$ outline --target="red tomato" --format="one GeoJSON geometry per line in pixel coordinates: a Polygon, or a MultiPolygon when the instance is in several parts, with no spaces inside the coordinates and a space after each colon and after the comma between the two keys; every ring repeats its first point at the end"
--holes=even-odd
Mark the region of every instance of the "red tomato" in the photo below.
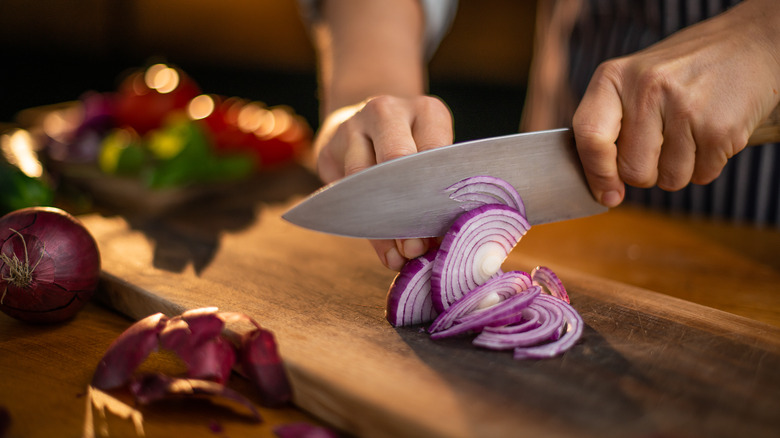
{"type": "Polygon", "coordinates": [[[151,130],[159,128],[171,113],[184,110],[191,99],[201,93],[197,84],[182,71],[178,69],[174,69],[178,76],[178,85],[170,91],[164,88],[151,88],[145,77],[148,71],[136,72],[127,77],[120,85],[116,105],[116,119],[120,127],[130,127],[136,130],[139,134],[143,135],[151,130]]]}

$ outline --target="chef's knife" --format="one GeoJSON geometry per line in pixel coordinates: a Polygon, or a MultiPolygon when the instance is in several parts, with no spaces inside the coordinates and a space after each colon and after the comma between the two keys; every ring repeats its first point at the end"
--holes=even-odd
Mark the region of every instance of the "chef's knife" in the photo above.
{"type": "MultiPolygon", "coordinates": [[[[515,187],[524,201],[529,222],[533,225],[598,214],[608,210],[596,202],[589,190],[576,150],[571,129],[564,129],[518,134],[460,143],[403,157],[377,165],[328,185],[317,191],[283,215],[284,219],[302,227],[343,236],[379,239],[441,236],[463,211],[458,202],[451,199],[446,189],[454,183],[471,176],[488,175],[504,179],[515,187]]],[[[749,145],[780,141],[780,105],[754,132],[748,141],[749,145]]]]}
{"type": "Polygon", "coordinates": [[[557,130],[518,134],[460,143],[414,154],[383,163],[344,178],[319,190],[284,214],[283,218],[299,226],[337,235],[376,239],[442,236],[456,217],[464,212],[458,202],[450,199],[447,187],[470,176],[488,175],[504,179],[516,188],[524,201],[531,225],[596,214],[607,210],[591,196],[574,145],[571,129],[557,130]]]}

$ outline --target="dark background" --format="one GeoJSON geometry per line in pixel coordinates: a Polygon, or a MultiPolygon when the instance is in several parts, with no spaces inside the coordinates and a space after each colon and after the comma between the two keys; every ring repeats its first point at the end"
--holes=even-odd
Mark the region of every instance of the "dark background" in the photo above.
{"type": "MultiPolygon", "coordinates": [[[[294,0],[237,0],[226,2],[207,0],[37,0],[3,0],[0,5],[0,125],[13,123],[18,112],[27,108],[77,99],[85,90],[113,91],[126,73],[159,59],[177,65],[197,81],[204,92],[262,101],[270,105],[285,104],[304,116],[315,129],[318,121],[314,54],[294,0]]],[[[455,118],[455,134],[458,141],[517,132],[532,46],[534,1],[492,0],[473,1],[463,0],[455,23],[430,64],[430,92],[441,97],[449,104],[455,118]]]]}

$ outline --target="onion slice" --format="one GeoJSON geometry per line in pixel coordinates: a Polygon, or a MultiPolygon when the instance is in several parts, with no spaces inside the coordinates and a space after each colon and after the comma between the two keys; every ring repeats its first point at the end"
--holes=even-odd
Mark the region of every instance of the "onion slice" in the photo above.
{"type": "MultiPolygon", "coordinates": [[[[473,312],[446,329],[432,334],[431,339],[438,339],[453,336],[473,331],[478,331],[491,326],[500,326],[515,320],[521,315],[521,311],[528,306],[541,291],[541,287],[534,286],[525,291],[522,291],[490,307],[473,312]]],[[[456,306],[452,306],[449,310],[456,306]]]]}
{"type": "Polygon", "coordinates": [[[581,338],[584,327],[584,322],[578,312],[569,304],[559,299],[545,295],[540,295],[539,298],[559,307],[562,312],[567,324],[567,330],[559,339],[548,343],[531,347],[519,347],[514,350],[514,359],[525,359],[530,358],[537,359],[550,358],[558,355],[566,351],[570,348],[581,338]]]}
{"type": "Polygon", "coordinates": [[[450,198],[461,203],[461,208],[467,211],[484,205],[495,204],[500,204],[509,206],[518,211],[521,215],[526,216],[526,212],[525,207],[520,195],[512,185],[502,179],[490,176],[476,176],[464,179],[448,187],[445,191],[451,191],[450,198]]]}
{"type": "MultiPolygon", "coordinates": [[[[474,339],[473,344],[477,346],[494,349],[511,349],[524,346],[533,346],[558,337],[561,328],[564,322],[563,314],[561,310],[552,305],[547,305],[545,299],[538,299],[529,305],[529,309],[535,310],[542,315],[540,319],[541,324],[529,325],[522,330],[517,329],[513,331],[498,332],[490,330],[484,331],[474,339]]],[[[540,289],[538,285],[534,287],[540,289]]]]}
{"type": "Polygon", "coordinates": [[[440,314],[463,296],[499,273],[503,262],[511,251],[530,227],[525,217],[516,210],[505,205],[491,204],[476,208],[459,216],[444,237],[433,264],[431,282],[431,294],[434,307],[440,314]]]}
{"type": "Polygon", "coordinates": [[[531,278],[534,284],[541,286],[545,292],[566,302],[567,303],[571,303],[567,292],[563,284],[556,274],[549,268],[544,266],[536,266],[531,272],[531,278]]]}
{"type": "Polygon", "coordinates": [[[406,263],[394,280],[388,292],[385,316],[389,323],[395,327],[426,323],[431,321],[438,315],[432,304],[430,281],[433,263],[438,250],[432,249],[422,256],[413,259],[406,263]]]}
{"type": "Polygon", "coordinates": [[[527,289],[532,285],[528,274],[521,271],[509,271],[484,283],[468,293],[439,315],[429,328],[429,332],[433,333],[450,328],[457,320],[466,316],[478,309],[488,307],[502,301],[527,289]]]}

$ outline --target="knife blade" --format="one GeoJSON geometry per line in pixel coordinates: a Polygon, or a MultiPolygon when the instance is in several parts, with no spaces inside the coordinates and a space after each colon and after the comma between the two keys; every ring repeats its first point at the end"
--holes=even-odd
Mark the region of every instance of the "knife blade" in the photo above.
{"type": "Polygon", "coordinates": [[[283,214],[284,219],[299,226],[318,231],[342,236],[375,239],[387,239],[442,236],[456,217],[464,212],[457,201],[451,200],[446,188],[465,178],[480,175],[488,175],[504,179],[516,188],[524,201],[529,222],[533,225],[598,214],[608,210],[594,199],[589,189],[576,150],[571,129],[563,129],[517,134],[459,143],[421,152],[376,165],[323,187],[283,214]]]}

